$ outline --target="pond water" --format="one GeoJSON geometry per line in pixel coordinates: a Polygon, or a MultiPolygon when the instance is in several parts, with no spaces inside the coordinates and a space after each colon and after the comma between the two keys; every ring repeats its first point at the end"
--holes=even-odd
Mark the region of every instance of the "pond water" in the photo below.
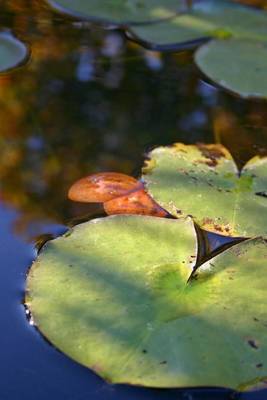
{"type": "MultiPolygon", "coordinates": [[[[228,147],[240,168],[253,154],[267,154],[267,102],[241,100],[214,86],[204,78],[193,64],[191,52],[168,54],[153,53],[125,39],[123,33],[72,20],[55,13],[39,1],[9,0],[1,2],[0,25],[5,29],[10,29],[31,47],[31,56],[26,65],[0,76],[0,254],[1,263],[0,280],[2,302],[0,344],[1,351],[0,400],[35,399],[79,400],[92,399],[98,400],[171,399],[230,399],[229,391],[213,389],[185,390],[157,390],[108,385],[89,370],[72,361],[49,344],[27,320],[23,304],[26,273],[37,253],[36,246],[40,241],[59,235],[75,222],[102,213],[101,207],[70,202],[66,195],[69,186],[77,179],[87,174],[102,171],[117,171],[138,176],[145,152],[152,147],[180,141],[186,143],[221,143],[228,147]]],[[[241,399],[263,399],[267,393],[242,394],[241,399]]],[[[211,242],[213,248],[224,243],[217,235],[211,242]]]]}

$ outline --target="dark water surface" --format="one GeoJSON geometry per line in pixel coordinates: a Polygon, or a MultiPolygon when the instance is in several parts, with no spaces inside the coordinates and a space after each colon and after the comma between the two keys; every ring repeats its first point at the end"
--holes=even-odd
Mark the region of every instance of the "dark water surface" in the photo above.
{"type": "MultiPolygon", "coordinates": [[[[261,102],[243,101],[213,86],[203,78],[192,62],[192,52],[162,55],[147,51],[135,44],[126,41],[122,33],[66,19],[50,10],[40,1],[9,0],[1,2],[0,26],[11,30],[21,39],[31,45],[31,59],[26,65],[0,77],[0,294],[1,298],[0,365],[0,400],[41,400],[46,399],[69,400],[107,400],[224,399],[230,398],[229,392],[214,390],[153,390],[123,386],[108,385],[89,370],[78,365],[49,345],[28,321],[22,304],[27,270],[36,255],[35,243],[38,236],[48,234],[56,237],[77,218],[94,214],[100,210],[93,206],[72,203],[65,198],[68,186],[81,176],[98,171],[115,171],[138,175],[145,151],[152,146],[180,141],[187,143],[222,143],[230,149],[240,167],[254,154],[267,154],[267,103],[261,102]]],[[[266,399],[267,394],[263,392],[241,395],[242,399],[266,399]]],[[[217,238],[213,238],[213,247],[223,243],[217,238]]]]}

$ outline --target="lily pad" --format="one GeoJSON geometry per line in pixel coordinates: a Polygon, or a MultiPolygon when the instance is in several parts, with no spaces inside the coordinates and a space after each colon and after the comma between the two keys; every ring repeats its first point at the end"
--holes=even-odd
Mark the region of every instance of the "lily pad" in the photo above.
{"type": "Polygon", "coordinates": [[[47,0],[50,5],[57,10],[78,18],[101,21],[118,24],[151,22],[172,17],[183,8],[183,0],[101,0],[47,0]]]}
{"type": "Polygon", "coordinates": [[[28,55],[28,51],[26,45],[9,33],[5,32],[0,32],[0,72],[4,72],[19,65],[26,59],[28,55]]]}
{"type": "Polygon", "coordinates": [[[65,236],[48,242],[31,269],[28,277],[26,303],[33,315],[35,324],[52,343],[75,360],[93,369],[108,381],[138,383],[146,385],[161,386],[176,385],[178,379],[174,380],[175,366],[166,369],[160,353],[162,349],[155,347],[149,356],[147,353],[150,342],[160,325],[164,329],[176,315],[187,315],[185,305],[177,303],[177,289],[184,288],[193,268],[197,251],[196,234],[191,220],[175,220],[143,216],[113,216],[88,222],[77,226],[65,236]]]}
{"type": "Polygon", "coordinates": [[[238,38],[252,39],[267,42],[267,13],[224,0],[204,0],[193,3],[191,10],[174,18],[154,24],[148,25],[142,25],[134,27],[129,31],[130,35],[147,47],[159,50],[178,50],[182,47],[194,46],[204,39],[213,38],[227,38],[232,36],[238,38]]]}
{"type": "Polygon", "coordinates": [[[266,51],[267,41],[267,12],[258,10],[225,0],[205,0],[193,3],[191,10],[168,20],[148,25],[142,25],[131,28],[128,32],[129,37],[139,42],[144,46],[156,50],[181,50],[185,48],[195,47],[212,38],[220,39],[200,47],[195,58],[198,65],[206,75],[217,83],[243,97],[266,98],[267,89],[266,76],[265,72],[267,63],[266,51]]]}
{"type": "Polygon", "coordinates": [[[78,226],[70,233],[47,244],[34,264],[28,277],[26,302],[32,313],[35,323],[45,336],[57,347],[75,360],[92,369],[108,381],[115,383],[127,383],[157,387],[220,386],[240,388],[267,376],[267,349],[266,328],[267,310],[266,287],[267,282],[266,267],[267,247],[264,239],[253,239],[241,243],[203,264],[188,281],[196,255],[196,237],[191,220],[175,220],[136,216],[116,216],[95,220],[78,226]]]}
{"type": "Polygon", "coordinates": [[[195,54],[195,60],[201,71],[216,83],[233,92],[246,98],[250,97],[257,98],[267,97],[267,81],[266,77],[267,65],[267,42],[263,42],[243,40],[232,39],[228,40],[214,40],[201,47],[195,54]]]}
{"type": "Polygon", "coordinates": [[[255,157],[246,164],[240,174],[229,152],[222,145],[186,145],[178,143],[170,147],[160,147],[153,150],[149,155],[150,159],[143,170],[143,178],[147,190],[151,197],[163,208],[176,217],[192,216],[197,224],[205,230],[228,236],[246,237],[259,236],[267,237],[267,158],[255,157]]]}
{"type": "Polygon", "coordinates": [[[234,389],[245,390],[256,386],[256,383],[266,379],[267,373],[267,348],[266,331],[267,303],[265,286],[267,282],[266,268],[267,248],[266,240],[259,238],[243,241],[205,263],[197,270],[195,276],[195,285],[210,286],[210,298],[205,300],[211,305],[197,316],[198,323],[195,327],[196,334],[201,338],[195,350],[199,357],[205,360],[200,368],[206,368],[206,361],[212,365],[211,375],[221,374],[221,380],[220,385],[233,387],[234,389]],[[210,324],[210,330],[206,331],[206,323],[210,324]]]}

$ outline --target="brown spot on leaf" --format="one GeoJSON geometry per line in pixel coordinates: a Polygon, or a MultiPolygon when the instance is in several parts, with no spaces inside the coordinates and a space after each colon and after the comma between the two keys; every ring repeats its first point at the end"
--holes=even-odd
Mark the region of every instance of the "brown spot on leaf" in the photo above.
{"type": "Polygon", "coordinates": [[[205,218],[203,221],[203,224],[206,225],[212,225],[213,223],[213,219],[209,218],[205,218]]]}
{"type": "Polygon", "coordinates": [[[198,160],[198,164],[199,163],[207,165],[212,168],[216,167],[218,163],[216,159],[208,159],[204,161],[202,160],[198,160]]]}
{"type": "Polygon", "coordinates": [[[204,161],[205,164],[213,168],[217,166],[218,162],[219,159],[225,156],[223,152],[220,147],[221,146],[216,145],[212,145],[198,144],[197,146],[201,153],[207,160],[208,161],[204,161]]]}
{"type": "Polygon", "coordinates": [[[214,228],[217,230],[215,231],[223,232],[223,229],[220,225],[216,224],[215,223],[214,228]]]}
{"type": "MultiPolygon", "coordinates": [[[[210,230],[214,232],[218,232],[220,234],[228,236],[234,236],[234,232],[229,224],[217,223],[211,218],[205,218],[202,220],[202,224],[204,227],[204,229],[210,230]]],[[[216,219],[219,220],[220,218],[216,219]]]]}

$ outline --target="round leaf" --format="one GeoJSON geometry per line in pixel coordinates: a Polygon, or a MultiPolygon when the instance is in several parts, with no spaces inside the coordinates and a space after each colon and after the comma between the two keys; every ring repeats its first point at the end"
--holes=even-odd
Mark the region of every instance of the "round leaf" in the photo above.
{"type": "Polygon", "coordinates": [[[28,54],[27,47],[20,41],[10,34],[5,32],[1,32],[0,35],[0,72],[4,72],[21,64],[26,58],[28,54]]]}
{"type": "Polygon", "coordinates": [[[28,277],[26,302],[38,327],[52,343],[75,360],[93,369],[106,379],[113,382],[128,382],[159,386],[176,385],[177,381],[174,377],[175,369],[169,374],[159,353],[160,349],[155,347],[147,357],[146,350],[159,326],[167,326],[169,321],[177,315],[188,313],[184,308],[176,299],[179,288],[184,288],[193,268],[197,250],[196,234],[191,220],[175,220],[144,216],[113,216],[78,225],[66,235],[48,243],[45,247],[32,267],[28,277]]]}
{"type": "Polygon", "coordinates": [[[75,17],[86,19],[90,19],[118,24],[148,22],[155,21],[173,16],[180,10],[184,2],[180,0],[101,0],[47,0],[52,7],[60,11],[75,17]]]}
{"type": "Polygon", "coordinates": [[[256,98],[267,98],[267,81],[266,77],[267,65],[267,42],[263,42],[231,39],[232,40],[214,40],[203,46],[199,49],[195,55],[195,61],[204,74],[205,74],[216,83],[225,88],[245,98],[251,97],[256,98]]]}
{"type": "Polygon", "coordinates": [[[259,235],[267,237],[267,158],[254,158],[244,167],[240,174],[229,152],[222,145],[191,145],[177,144],[171,147],[160,147],[152,151],[149,155],[150,159],[143,171],[143,178],[148,192],[157,203],[175,217],[183,217],[189,215],[205,230],[228,236],[238,236],[249,237],[259,235]]]}
{"type": "Polygon", "coordinates": [[[226,38],[233,36],[237,38],[255,39],[267,42],[267,12],[260,11],[224,0],[202,0],[204,1],[194,2],[190,11],[169,20],[160,22],[156,24],[135,26],[131,29],[130,34],[144,45],[148,47],[160,50],[170,50],[179,49],[184,46],[189,46],[196,45],[201,40],[206,39],[211,37],[226,38]]]}
{"type": "Polygon", "coordinates": [[[237,389],[248,387],[267,376],[267,346],[266,331],[267,307],[266,290],[267,278],[266,271],[267,245],[263,239],[252,239],[239,244],[203,264],[188,281],[191,270],[190,262],[196,255],[195,233],[189,220],[174,220],[135,216],[117,216],[92,221],[76,227],[72,233],[48,243],[31,269],[28,279],[27,303],[39,328],[50,341],[75,360],[93,369],[108,381],[158,387],[223,386],[237,389]]]}

